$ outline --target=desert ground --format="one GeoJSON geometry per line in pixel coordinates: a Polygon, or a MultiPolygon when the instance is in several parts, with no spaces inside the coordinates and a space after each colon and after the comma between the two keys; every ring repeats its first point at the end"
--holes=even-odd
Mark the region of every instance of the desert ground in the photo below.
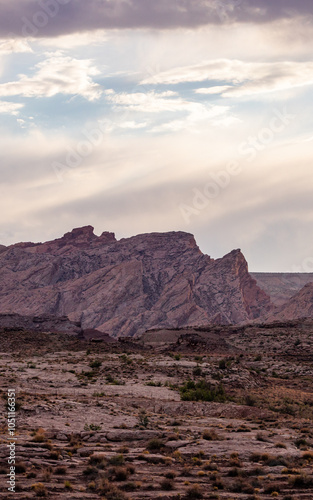
{"type": "Polygon", "coordinates": [[[308,500],[313,498],[313,387],[313,323],[309,321],[239,327],[225,327],[149,332],[139,340],[123,339],[115,343],[84,341],[62,334],[19,331],[8,328],[2,329],[0,356],[1,396],[0,499],[7,499],[105,499],[109,500],[136,499],[281,499],[308,500]],[[8,388],[16,388],[16,492],[9,493],[6,485],[8,442],[6,397],[8,388]]]}

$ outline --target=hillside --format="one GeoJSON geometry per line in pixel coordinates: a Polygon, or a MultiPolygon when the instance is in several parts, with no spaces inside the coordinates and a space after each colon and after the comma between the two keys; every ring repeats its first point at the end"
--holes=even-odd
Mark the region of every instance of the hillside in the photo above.
{"type": "Polygon", "coordinates": [[[17,313],[24,316],[41,315],[67,316],[72,322],[80,322],[83,329],[97,329],[115,337],[136,335],[152,328],[172,328],[212,324],[235,324],[247,322],[263,316],[271,311],[272,307],[270,299],[248,272],[248,265],[240,250],[234,250],[222,258],[215,260],[201,252],[191,234],[179,232],[144,234],[117,241],[113,233],[104,232],[100,237],[95,235],[91,226],[75,229],[61,238],[45,243],[21,243],[2,249],[0,256],[0,309],[2,313],[17,313]]]}

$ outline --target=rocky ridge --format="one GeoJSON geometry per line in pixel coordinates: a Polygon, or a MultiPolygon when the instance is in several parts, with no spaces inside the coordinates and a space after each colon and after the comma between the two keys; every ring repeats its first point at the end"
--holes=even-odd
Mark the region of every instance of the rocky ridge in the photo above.
{"type": "Polygon", "coordinates": [[[22,316],[18,314],[0,314],[0,329],[4,328],[8,330],[22,330],[46,332],[64,333],[78,337],[82,337],[83,333],[79,322],[71,322],[66,316],[58,317],[46,315],[38,316],[22,316]]]}
{"type": "Polygon", "coordinates": [[[269,296],[257,286],[256,280],[249,275],[247,262],[240,250],[234,250],[220,259],[214,260],[201,252],[192,234],[177,232],[144,234],[117,241],[113,233],[105,232],[99,237],[95,235],[91,226],[78,228],[58,239],[43,243],[19,243],[0,250],[0,309],[2,313],[18,313],[22,315],[41,315],[68,316],[71,321],[81,323],[83,329],[96,329],[114,336],[133,336],[152,328],[175,328],[207,324],[237,324],[247,322],[263,316],[271,311],[272,305],[269,296]]]}

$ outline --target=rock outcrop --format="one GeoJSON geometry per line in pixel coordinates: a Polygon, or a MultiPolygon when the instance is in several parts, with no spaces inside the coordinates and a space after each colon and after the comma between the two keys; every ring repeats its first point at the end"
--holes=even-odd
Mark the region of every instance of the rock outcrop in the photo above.
{"type": "Polygon", "coordinates": [[[251,273],[252,277],[256,279],[258,286],[266,292],[270,297],[275,306],[281,306],[285,303],[298,292],[308,283],[313,283],[313,273],[251,273]]]}
{"type": "Polygon", "coordinates": [[[68,316],[71,321],[80,322],[83,329],[96,329],[116,337],[132,336],[153,328],[174,328],[207,324],[237,324],[253,320],[269,313],[272,307],[270,299],[259,287],[248,271],[247,263],[240,250],[235,250],[220,259],[214,260],[200,251],[192,235],[184,232],[154,233],[140,235],[117,241],[113,233],[104,232],[99,238],[95,235],[91,226],[75,229],[61,238],[45,243],[21,243],[5,248],[0,255],[0,312],[5,313],[18,313],[24,315],[41,315],[68,316]]]}
{"type": "Polygon", "coordinates": [[[14,313],[12,314],[0,314],[0,328],[5,328],[9,330],[23,330],[45,332],[64,333],[83,338],[83,334],[80,323],[71,322],[66,316],[62,317],[56,317],[47,315],[35,316],[23,316],[14,313]]]}
{"type": "Polygon", "coordinates": [[[288,300],[285,304],[280,307],[275,308],[268,316],[268,321],[276,320],[283,321],[293,320],[303,318],[313,318],[313,283],[307,283],[301,290],[288,300]]]}

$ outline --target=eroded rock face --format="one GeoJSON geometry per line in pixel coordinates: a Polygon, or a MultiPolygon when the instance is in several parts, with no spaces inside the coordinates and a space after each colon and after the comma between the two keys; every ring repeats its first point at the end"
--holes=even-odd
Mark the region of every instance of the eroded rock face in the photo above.
{"type": "Polygon", "coordinates": [[[284,304],[280,307],[275,308],[273,312],[269,316],[268,320],[271,321],[274,319],[276,320],[285,321],[297,319],[302,318],[313,318],[313,283],[307,283],[301,290],[292,297],[284,304]]]}
{"type": "Polygon", "coordinates": [[[285,304],[289,299],[295,295],[308,283],[313,283],[313,273],[251,273],[252,277],[256,279],[258,286],[266,292],[270,297],[274,305],[279,307],[285,304]]]}
{"type": "Polygon", "coordinates": [[[6,248],[0,255],[0,308],[2,312],[29,315],[49,314],[59,316],[68,316],[71,321],[80,321],[83,329],[96,329],[114,336],[132,336],[152,328],[174,328],[214,323],[225,324],[246,322],[270,312],[272,306],[269,297],[258,286],[249,273],[247,263],[240,250],[234,250],[223,258],[214,260],[200,251],[192,235],[184,232],[154,233],[141,235],[117,241],[113,233],[104,232],[99,238],[95,235],[91,226],[76,229],[56,240],[40,244],[20,243],[6,248]]]}

